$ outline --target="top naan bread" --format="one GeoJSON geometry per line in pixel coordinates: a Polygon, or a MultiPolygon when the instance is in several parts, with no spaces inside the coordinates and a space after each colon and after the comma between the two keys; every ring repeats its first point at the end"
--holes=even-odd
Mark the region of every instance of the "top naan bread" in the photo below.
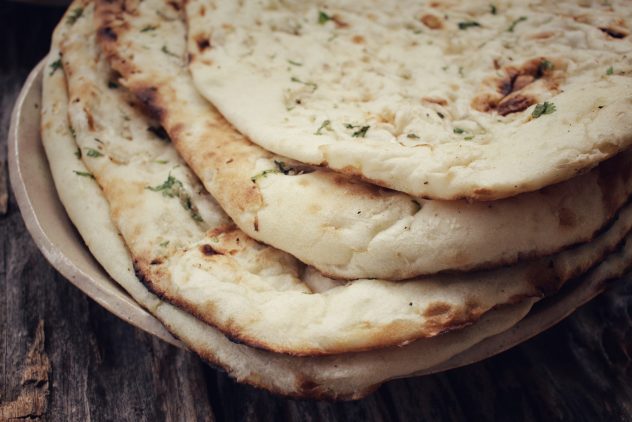
{"type": "Polygon", "coordinates": [[[469,270],[513,263],[522,258],[548,255],[576,243],[588,241],[602,229],[626,200],[632,190],[632,151],[620,154],[588,173],[545,189],[493,202],[425,200],[358,181],[325,169],[305,166],[267,151],[240,135],[197,91],[186,67],[186,28],[181,19],[179,2],[163,0],[128,1],[99,1],[99,31],[101,45],[124,77],[125,83],[159,119],[179,153],[238,226],[251,237],[285,251],[332,277],[349,279],[366,278],[401,279],[448,270],[469,270]]]}
{"type": "Polygon", "coordinates": [[[632,37],[628,36],[632,5],[625,1],[531,1],[527,2],[445,1],[425,3],[413,1],[283,1],[238,2],[218,0],[189,0],[187,4],[190,68],[197,88],[241,132],[266,149],[306,163],[327,166],[412,195],[444,199],[496,199],[538,189],[569,178],[620,152],[632,143],[632,56],[632,37]]]}

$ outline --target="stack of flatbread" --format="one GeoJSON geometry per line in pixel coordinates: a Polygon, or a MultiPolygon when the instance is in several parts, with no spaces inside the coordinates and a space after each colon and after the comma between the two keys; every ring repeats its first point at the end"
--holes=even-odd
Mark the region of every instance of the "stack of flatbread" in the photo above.
{"type": "Polygon", "coordinates": [[[57,28],[43,78],[42,138],[60,197],[90,250],[111,276],[188,347],[238,380],[286,395],[348,399],[362,397],[387,379],[412,375],[435,366],[518,323],[538,300],[554,294],[567,282],[594,283],[621,276],[632,263],[632,242],[626,242],[632,227],[632,77],[632,7],[625,1],[435,1],[270,0],[238,2],[224,0],[75,0],[57,28]]]}

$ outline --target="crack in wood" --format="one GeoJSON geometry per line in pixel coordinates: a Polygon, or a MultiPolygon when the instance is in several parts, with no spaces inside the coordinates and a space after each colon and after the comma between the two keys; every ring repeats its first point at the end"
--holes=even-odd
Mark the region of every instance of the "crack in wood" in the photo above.
{"type": "Polygon", "coordinates": [[[48,406],[48,398],[50,393],[49,384],[49,375],[51,367],[49,359],[44,349],[45,338],[44,329],[44,320],[39,320],[35,332],[35,336],[26,357],[25,366],[22,372],[20,393],[16,399],[5,403],[0,402],[0,420],[7,421],[25,419],[40,419],[45,413],[48,406]]]}

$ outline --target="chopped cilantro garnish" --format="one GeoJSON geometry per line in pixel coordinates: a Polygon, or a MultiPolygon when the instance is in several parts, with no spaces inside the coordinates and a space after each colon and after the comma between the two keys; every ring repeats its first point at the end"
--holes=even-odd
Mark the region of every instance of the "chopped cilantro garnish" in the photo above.
{"type": "Polygon", "coordinates": [[[479,22],[475,21],[464,21],[458,23],[458,28],[461,30],[465,30],[472,27],[479,27],[481,26],[479,22]]]}
{"type": "Polygon", "coordinates": [[[68,17],[66,22],[68,25],[72,25],[82,16],[83,12],[83,8],[79,7],[79,8],[74,9],[68,17]]]}
{"type": "Polygon", "coordinates": [[[75,140],[76,138],[76,132],[74,128],[70,126],[69,125],[69,130],[71,134],[71,135],[75,140]]]}
{"type": "Polygon", "coordinates": [[[183,188],[183,184],[180,181],[170,174],[169,174],[167,179],[160,185],[153,187],[148,186],[147,189],[156,192],[162,192],[163,196],[172,197],[177,196],[179,190],[183,188]]]}
{"type": "Polygon", "coordinates": [[[494,4],[490,4],[490,12],[492,15],[496,15],[497,13],[497,8],[494,4]]]}
{"type": "Polygon", "coordinates": [[[545,59],[539,63],[538,68],[541,73],[545,73],[550,70],[554,69],[554,64],[549,61],[545,59]]]}
{"type": "Polygon", "coordinates": [[[87,148],[87,156],[95,158],[104,156],[103,155],[103,154],[97,150],[92,148],[87,148]]]}
{"type": "Polygon", "coordinates": [[[167,241],[162,242],[159,244],[161,247],[165,247],[169,245],[170,241],[169,240],[165,240],[167,241]]]}
{"type": "Polygon", "coordinates": [[[412,139],[420,139],[420,137],[414,133],[409,133],[407,136],[407,138],[412,139]]]}
{"type": "Polygon", "coordinates": [[[287,60],[289,64],[296,66],[301,66],[304,65],[300,62],[295,61],[290,59],[287,60]]]}
{"type": "Polygon", "coordinates": [[[516,25],[522,22],[527,20],[527,18],[526,16],[522,16],[517,19],[513,21],[509,28],[506,30],[509,32],[514,32],[516,25]]]}
{"type": "Polygon", "coordinates": [[[606,74],[609,75],[613,75],[614,71],[613,66],[611,66],[607,69],[606,74]]]}
{"type": "Polygon", "coordinates": [[[88,172],[79,171],[73,170],[74,173],[80,176],[84,177],[88,177],[94,179],[95,179],[94,175],[88,172]]]}
{"type": "Polygon", "coordinates": [[[74,154],[78,159],[81,159],[82,155],[82,153],[80,149],[78,147],[74,154]]]}
{"type": "Polygon", "coordinates": [[[179,59],[180,59],[180,56],[172,52],[168,49],[166,45],[163,45],[161,49],[162,52],[170,56],[175,57],[179,59]]]}
{"type": "Polygon", "coordinates": [[[274,173],[279,173],[279,170],[275,169],[267,169],[269,170],[264,170],[264,171],[256,175],[251,177],[251,181],[254,183],[255,182],[261,178],[263,178],[267,177],[267,175],[274,173]]]}
{"type": "Polygon", "coordinates": [[[461,134],[465,132],[464,129],[457,127],[456,126],[453,130],[454,133],[457,134],[461,134]]]}
{"type": "Polygon", "coordinates": [[[556,107],[555,104],[551,103],[545,101],[544,103],[536,105],[532,113],[532,117],[534,118],[538,118],[543,115],[551,114],[556,111],[556,107]]]}
{"type": "Polygon", "coordinates": [[[291,77],[291,81],[297,83],[299,83],[312,88],[312,92],[317,91],[315,90],[319,87],[318,86],[316,83],[312,82],[305,82],[296,77],[291,77]]]}
{"type": "Polygon", "coordinates": [[[368,126],[363,126],[359,128],[359,129],[352,133],[351,137],[360,137],[364,138],[365,137],[367,132],[370,128],[370,126],[366,125],[368,126]]]}
{"type": "Polygon", "coordinates": [[[163,196],[171,198],[178,198],[183,208],[188,211],[191,217],[197,222],[201,222],[203,221],[196,208],[192,203],[191,198],[184,188],[183,183],[170,174],[169,174],[165,182],[155,187],[147,186],[146,189],[156,192],[161,192],[163,196]]]}
{"type": "Polygon", "coordinates": [[[58,69],[62,68],[62,62],[61,57],[59,58],[50,64],[50,69],[49,76],[52,76],[55,72],[58,69]]]}
{"type": "Polygon", "coordinates": [[[329,21],[330,20],[333,18],[326,13],[322,11],[319,11],[318,19],[318,23],[322,25],[329,21]]]}
{"type": "Polygon", "coordinates": [[[471,140],[475,137],[472,135],[468,135],[470,136],[466,136],[462,139],[467,140],[471,140]]]}
{"type": "Polygon", "coordinates": [[[254,184],[258,179],[266,177],[270,174],[278,173],[286,175],[291,174],[289,175],[294,175],[303,174],[303,170],[297,169],[287,166],[285,162],[277,160],[273,160],[276,167],[275,169],[268,169],[256,175],[251,177],[251,180],[254,184]]]}
{"type": "Polygon", "coordinates": [[[193,207],[189,199],[188,206],[191,207],[187,210],[189,210],[189,213],[193,220],[197,222],[203,222],[203,220],[199,213],[193,207]]]}
{"type": "Polygon", "coordinates": [[[330,123],[331,125],[331,121],[329,120],[324,120],[320,126],[316,131],[314,134],[317,135],[322,135],[322,130],[326,129],[327,130],[331,130],[330,123]]]}
{"type": "Polygon", "coordinates": [[[146,26],[142,28],[140,32],[147,32],[152,31],[158,28],[158,25],[146,25],[146,26]]]}

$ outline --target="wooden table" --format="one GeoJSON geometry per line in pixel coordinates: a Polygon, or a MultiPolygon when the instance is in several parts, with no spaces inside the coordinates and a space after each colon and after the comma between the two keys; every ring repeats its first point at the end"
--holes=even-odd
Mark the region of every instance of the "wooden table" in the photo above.
{"type": "Polygon", "coordinates": [[[568,420],[607,421],[632,420],[632,283],[614,283],[612,288],[554,328],[530,341],[501,355],[475,365],[432,376],[390,382],[361,402],[334,403],[285,399],[234,382],[225,374],[204,364],[192,354],[168,345],[114,317],[79,291],[51,268],[36,248],[25,228],[12,194],[8,191],[8,210],[3,212],[2,192],[7,192],[6,136],[11,108],[20,87],[30,68],[46,54],[52,30],[63,9],[23,5],[4,1],[0,2],[0,234],[0,287],[4,295],[0,303],[0,420],[29,418],[60,421],[115,420],[137,421],[182,420],[387,420],[568,420]]]}

